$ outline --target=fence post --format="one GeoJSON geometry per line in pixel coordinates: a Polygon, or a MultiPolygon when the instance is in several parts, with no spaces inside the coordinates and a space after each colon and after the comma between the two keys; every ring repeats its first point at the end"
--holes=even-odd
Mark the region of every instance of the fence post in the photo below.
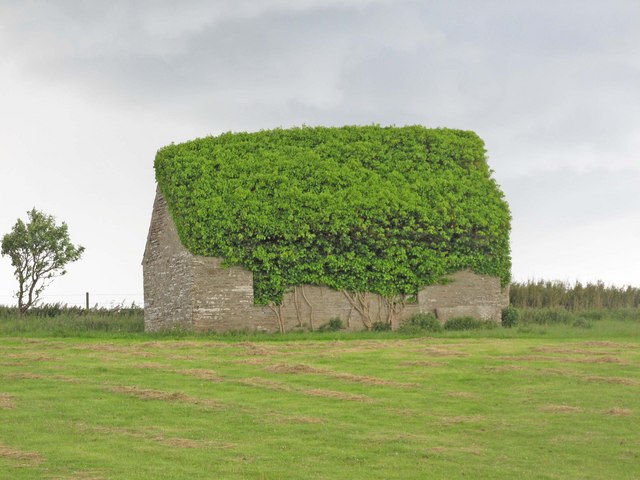
{"type": "Polygon", "coordinates": [[[86,292],[86,310],[89,310],[89,292],[86,292]]]}

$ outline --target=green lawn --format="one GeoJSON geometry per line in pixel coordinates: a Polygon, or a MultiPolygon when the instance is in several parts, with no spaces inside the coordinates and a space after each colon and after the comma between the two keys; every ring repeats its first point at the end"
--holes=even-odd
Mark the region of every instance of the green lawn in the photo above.
{"type": "Polygon", "coordinates": [[[434,337],[403,338],[392,333],[310,337],[184,338],[156,338],[142,334],[121,338],[0,337],[0,478],[5,479],[410,479],[640,479],[640,330],[636,322],[599,321],[590,329],[555,326],[440,333],[434,337]]]}

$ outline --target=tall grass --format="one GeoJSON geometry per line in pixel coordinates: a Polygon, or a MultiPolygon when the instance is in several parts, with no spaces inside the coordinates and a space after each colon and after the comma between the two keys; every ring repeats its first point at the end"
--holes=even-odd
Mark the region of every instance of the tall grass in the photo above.
{"type": "Polygon", "coordinates": [[[588,325],[593,321],[608,320],[606,321],[640,322],[640,308],[602,309],[573,311],[560,307],[561,308],[525,308],[519,310],[520,324],[537,324],[544,325],[561,324],[577,326],[588,325]]]}
{"type": "Polygon", "coordinates": [[[628,286],[624,287],[607,286],[602,282],[582,284],[578,281],[574,284],[558,281],[540,281],[529,281],[525,283],[513,282],[510,288],[510,302],[512,306],[519,308],[550,308],[555,309],[560,308],[573,311],[608,309],[640,308],[640,288],[628,286]]]}
{"type": "Polygon", "coordinates": [[[110,308],[99,308],[85,309],[80,307],[57,303],[53,304],[44,304],[32,308],[24,315],[19,314],[17,307],[0,306],[0,335],[28,335],[85,336],[103,332],[123,334],[139,333],[144,331],[143,308],[132,304],[128,306],[121,305],[110,308]]]}
{"type": "MultiPolygon", "coordinates": [[[[39,318],[54,317],[62,315],[75,316],[132,316],[142,316],[144,311],[143,307],[139,306],[134,303],[127,305],[123,303],[109,308],[96,306],[92,308],[88,309],[78,306],[71,306],[59,302],[55,303],[43,304],[31,307],[22,317],[25,318],[39,318]]],[[[14,318],[20,316],[17,306],[4,306],[0,305],[0,318],[14,318]]]]}

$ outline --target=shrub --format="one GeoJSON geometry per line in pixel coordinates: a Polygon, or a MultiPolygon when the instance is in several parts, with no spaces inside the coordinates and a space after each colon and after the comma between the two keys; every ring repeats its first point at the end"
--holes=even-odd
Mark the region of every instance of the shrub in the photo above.
{"type": "Polygon", "coordinates": [[[572,324],[572,327],[577,328],[583,328],[587,329],[592,328],[592,324],[586,318],[582,317],[577,317],[572,324]]]}
{"type": "Polygon", "coordinates": [[[640,308],[626,308],[620,309],[612,310],[608,316],[613,319],[617,320],[628,321],[640,321],[640,308]]]}
{"type": "Polygon", "coordinates": [[[321,332],[334,331],[338,331],[345,328],[342,320],[340,318],[336,317],[336,318],[331,319],[325,324],[324,324],[318,328],[318,331],[321,332]]]}
{"type": "Polygon", "coordinates": [[[440,322],[433,314],[427,313],[419,313],[411,316],[400,326],[399,331],[405,333],[415,333],[423,331],[428,332],[437,332],[442,331],[442,326],[440,322]]]}
{"type": "Polygon", "coordinates": [[[508,307],[502,310],[501,322],[503,327],[510,328],[518,324],[520,318],[520,314],[519,310],[512,306],[508,306],[508,307]]]}
{"type": "Polygon", "coordinates": [[[471,330],[484,328],[487,322],[468,316],[459,317],[453,318],[447,321],[444,326],[445,330],[459,331],[460,330],[471,330]]]}
{"type": "Polygon", "coordinates": [[[11,335],[33,333],[60,336],[82,336],[97,332],[128,333],[144,332],[143,310],[138,307],[122,310],[114,308],[110,309],[105,308],[86,310],[82,308],[57,304],[45,305],[35,307],[22,316],[18,316],[17,307],[0,307],[0,335],[11,335]]]}
{"type": "Polygon", "coordinates": [[[391,324],[387,322],[381,321],[377,321],[372,323],[372,331],[387,331],[391,330],[391,324]]]}
{"type": "Polygon", "coordinates": [[[606,312],[602,310],[590,310],[586,311],[581,311],[580,314],[583,317],[588,320],[600,320],[604,318],[605,314],[609,313],[610,315],[611,310],[607,312],[606,312]]]}

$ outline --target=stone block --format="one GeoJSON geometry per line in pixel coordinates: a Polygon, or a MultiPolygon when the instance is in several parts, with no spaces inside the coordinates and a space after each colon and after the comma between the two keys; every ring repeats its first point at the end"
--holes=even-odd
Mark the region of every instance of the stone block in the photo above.
{"type": "Polygon", "coordinates": [[[435,309],[437,319],[443,324],[452,318],[463,317],[467,316],[486,321],[501,322],[501,308],[497,306],[487,305],[460,305],[462,306],[448,307],[440,307],[435,309]]]}

